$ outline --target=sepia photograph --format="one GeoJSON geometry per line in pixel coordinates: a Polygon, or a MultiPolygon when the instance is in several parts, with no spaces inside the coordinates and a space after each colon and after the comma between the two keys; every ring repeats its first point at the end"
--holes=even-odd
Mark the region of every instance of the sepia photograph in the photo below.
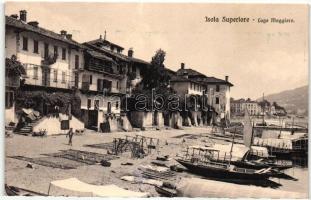
{"type": "Polygon", "coordinates": [[[5,83],[4,190],[6,196],[119,197],[149,198],[170,197],[308,199],[309,182],[308,155],[309,4],[187,3],[168,3],[48,2],[8,2],[4,4],[4,35],[5,83]]]}

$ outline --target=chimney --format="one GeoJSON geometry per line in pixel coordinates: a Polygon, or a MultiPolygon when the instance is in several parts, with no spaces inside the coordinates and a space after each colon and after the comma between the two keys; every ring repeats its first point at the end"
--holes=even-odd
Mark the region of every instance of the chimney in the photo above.
{"type": "Polygon", "coordinates": [[[30,25],[36,27],[38,27],[39,23],[36,21],[31,21],[27,23],[30,25]]]}
{"type": "Polygon", "coordinates": [[[132,48],[131,47],[128,51],[128,57],[133,57],[133,54],[134,52],[132,48]]]}
{"type": "Polygon", "coordinates": [[[9,16],[13,18],[15,19],[18,19],[18,15],[17,14],[13,14],[9,16]]]}
{"type": "Polygon", "coordinates": [[[27,11],[25,10],[21,10],[20,13],[20,20],[24,22],[28,21],[27,20],[27,11]]]}
{"type": "Polygon", "coordinates": [[[60,33],[62,36],[66,36],[67,32],[68,31],[62,30],[61,29],[60,33]]]}
{"type": "Polygon", "coordinates": [[[181,69],[185,69],[185,63],[181,63],[181,69]]]}
{"type": "Polygon", "coordinates": [[[229,78],[229,76],[225,76],[225,81],[228,82],[229,78]]]}
{"type": "Polygon", "coordinates": [[[72,40],[72,34],[67,34],[66,37],[67,39],[72,40]]]}

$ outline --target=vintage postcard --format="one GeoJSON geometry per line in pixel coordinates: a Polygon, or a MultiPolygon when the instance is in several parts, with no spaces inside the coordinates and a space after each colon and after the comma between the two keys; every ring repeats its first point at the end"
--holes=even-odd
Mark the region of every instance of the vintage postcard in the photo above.
{"type": "Polygon", "coordinates": [[[151,3],[5,2],[5,191],[8,196],[143,197],[192,197],[227,198],[308,198],[308,76],[309,54],[309,6],[301,4],[227,4],[205,3],[151,3]]]}

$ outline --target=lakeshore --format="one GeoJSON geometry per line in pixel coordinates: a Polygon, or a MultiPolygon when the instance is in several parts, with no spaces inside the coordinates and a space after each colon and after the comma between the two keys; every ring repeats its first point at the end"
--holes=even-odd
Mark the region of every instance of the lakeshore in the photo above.
{"type": "MultiPolygon", "coordinates": [[[[74,136],[72,146],[67,145],[69,139],[64,135],[41,137],[22,136],[14,134],[11,138],[6,138],[5,178],[6,184],[42,193],[47,194],[50,182],[74,177],[88,184],[99,185],[115,184],[119,187],[133,191],[140,192],[149,192],[152,197],[160,196],[155,190],[154,186],[147,184],[135,184],[122,180],[121,177],[126,176],[132,176],[137,173],[139,166],[145,165],[151,165],[151,162],[155,160],[157,156],[162,156],[169,155],[169,158],[177,158],[187,146],[196,145],[204,145],[211,141],[208,137],[211,133],[211,127],[187,127],[182,130],[172,130],[144,131],[130,132],[98,133],[93,131],[87,130],[84,135],[78,136],[74,136]],[[11,156],[22,156],[34,158],[44,157],[45,155],[71,149],[88,152],[92,152],[106,155],[108,149],[94,148],[87,145],[113,142],[113,138],[122,137],[126,135],[130,136],[141,135],[159,139],[159,150],[154,150],[143,158],[132,158],[128,152],[123,153],[117,156],[117,158],[110,160],[112,166],[108,167],[104,167],[99,164],[91,165],[67,159],[59,160],[65,165],[75,163],[76,169],[63,169],[44,166],[13,158],[11,156]],[[131,163],[134,165],[121,165],[124,163],[131,163]],[[26,167],[30,163],[32,168],[26,167]]],[[[290,169],[285,172],[299,179],[297,181],[273,179],[276,183],[280,183],[280,186],[274,190],[307,193],[308,188],[307,184],[300,184],[306,181],[308,169],[299,167],[290,169]]],[[[173,180],[177,183],[180,179],[185,178],[200,177],[187,172],[177,173],[173,180]]],[[[51,196],[65,195],[62,190],[53,187],[50,192],[51,196]]],[[[211,140],[218,144],[226,144],[229,143],[219,138],[211,140]]],[[[57,162],[59,158],[47,157],[49,161],[57,162]]],[[[177,164],[176,160],[172,159],[166,165],[177,164]]],[[[77,193],[72,195],[79,196],[77,193]]]]}

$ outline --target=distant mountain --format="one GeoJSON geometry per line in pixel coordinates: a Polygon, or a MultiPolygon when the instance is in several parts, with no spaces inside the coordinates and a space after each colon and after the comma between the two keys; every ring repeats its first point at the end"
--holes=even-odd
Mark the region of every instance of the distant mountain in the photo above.
{"type": "MultiPolygon", "coordinates": [[[[277,102],[279,105],[284,107],[288,113],[294,114],[307,115],[308,113],[308,86],[301,86],[303,87],[295,88],[297,89],[283,91],[279,93],[268,95],[264,97],[270,102],[277,102]]],[[[258,101],[262,101],[262,97],[257,99],[258,101]]]]}

